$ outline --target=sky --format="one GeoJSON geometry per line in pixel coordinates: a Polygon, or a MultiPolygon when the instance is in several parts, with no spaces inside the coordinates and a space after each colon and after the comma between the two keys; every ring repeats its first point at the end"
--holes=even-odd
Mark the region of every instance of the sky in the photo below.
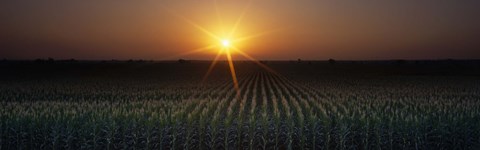
{"type": "MultiPolygon", "coordinates": [[[[54,0],[5,0],[0,2],[0,59],[34,59],[41,58],[98,60],[103,59],[136,59],[159,60],[193,59],[212,60],[220,48],[216,47],[199,51],[194,50],[211,45],[218,45],[219,41],[210,35],[233,40],[244,39],[237,42],[232,42],[232,46],[258,59],[269,60],[291,60],[299,58],[306,60],[323,60],[331,58],[341,60],[427,59],[480,59],[480,0],[400,0],[396,1],[378,0],[338,0],[334,1],[320,0],[299,1],[285,0],[240,1],[174,0],[169,1],[147,0],[142,1],[120,0],[104,0],[100,1],[88,0],[76,1],[54,0]]],[[[243,59],[242,56],[232,52],[234,59],[243,59]]]]}

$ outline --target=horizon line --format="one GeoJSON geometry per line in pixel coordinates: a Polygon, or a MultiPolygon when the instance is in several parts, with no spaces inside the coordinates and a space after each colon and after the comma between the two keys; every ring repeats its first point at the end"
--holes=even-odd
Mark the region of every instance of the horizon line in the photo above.
{"type": "MultiPolygon", "coordinates": [[[[409,61],[480,61],[480,58],[472,59],[456,59],[452,58],[430,59],[404,59],[400,58],[396,59],[335,59],[331,58],[327,59],[304,59],[299,58],[295,59],[258,59],[258,61],[327,61],[331,60],[338,61],[396,61],[400,60],[409,61]]],[[[51,59],[54,61],[152,61],[156,62],[169,61],[177,61],[181,60],[190,61],[213,61],[213,59],[185,59],[181,58],[177,59],[127,59],[77,59],[73,58],[65,59],[45,58],[27,59],[9,59],[3,58],[5,59],[0,59],[0,61],[40,61],[38,60],[49,61],[47,60],[51,59]]],[[[252,60],[244,59],[239,59],[235,60],[232,61],[250,61],[252,60]]],[[[220,61],[226,61],[228,60],[221,60],[217,60],[220,61]]]]}

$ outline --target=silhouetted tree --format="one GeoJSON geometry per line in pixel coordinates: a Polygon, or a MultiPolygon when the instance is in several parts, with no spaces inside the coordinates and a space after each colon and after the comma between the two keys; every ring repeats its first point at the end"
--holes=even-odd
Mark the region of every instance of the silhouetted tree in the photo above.
{"type": "Polygon", "coordinates": [[[330,59],[327,61],[331,64],[335,64],[336,62],[334,59],[330,59]]]}
{"type": "Polygon", "coordinates": [[[72,59],[67,60],[67,62],[73,62],[71,63],[76,62],[78,61],[76,60],[72,58],[72,59]]]}
{"type": "Polygon", "coordinates": [[[45,61],[42,59],[38,58],[37,60],[36,58],[34,62],[37,63],[43,63],[45,61]]]}
{"type": "Polygon", "coordinates": [[[298,60],[297,58],[297,62],[300,63],[303,61],[299,58],[298,60]]]}
{"type": "Polygon", "coordinates": [[[183,59],[179,59],[178,62],[182,64],[187,62],[187,61],[183,59]]]}

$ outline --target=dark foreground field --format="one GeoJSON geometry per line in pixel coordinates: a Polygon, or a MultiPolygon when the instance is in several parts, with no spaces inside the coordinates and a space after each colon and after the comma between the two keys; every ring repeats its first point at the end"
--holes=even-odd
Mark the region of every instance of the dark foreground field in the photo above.
{"type": "Polygon", "coordinates": [[[169,62],[81,62],[75,61],[53,62],[22,62],[2,61],[0,65],[0,149],[225,149],[432,149],[480,149],[480,66],[478,61],[414,61],[356,62],[263,62],[277,73],[271,73],[251,62],[235,61],[240,90],[238,95],[233,87],[227,64],[221,61],[203,84],[202,79],[207,71],[210,63],[205,61],[169,62]]]}

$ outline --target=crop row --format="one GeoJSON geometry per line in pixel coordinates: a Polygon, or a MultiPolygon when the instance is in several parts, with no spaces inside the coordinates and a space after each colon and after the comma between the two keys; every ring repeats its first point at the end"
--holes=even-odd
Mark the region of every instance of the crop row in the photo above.
{"type": "Polygon", "coordinates": [[[480,146],[480,97],[474,86],[460,90],[434,83],[399,79],[374,82],[359,80],[340,81],[311,78],[294,78],[297,76],[282,76],[261,70],[253,70],[239,75],[240,90],[235,90],[229,79],[225,78],[199,86],[187,80],[179,80],[175,85],[158,82],[151,83],[134,81],[124,81],[128,86],[117,86],[119,81],[103,81],[91,80],[87,82],[67,83],[60,81],[46,84],[25,82],[28,86],[20,84],[16,86],[1,86],[0,127],[0,149],[121,149],[125,148],[140,149],[232,149],[236,148],[249,149],[410,149],[444,148],[449,149],[470,149],[480,146]]]}

